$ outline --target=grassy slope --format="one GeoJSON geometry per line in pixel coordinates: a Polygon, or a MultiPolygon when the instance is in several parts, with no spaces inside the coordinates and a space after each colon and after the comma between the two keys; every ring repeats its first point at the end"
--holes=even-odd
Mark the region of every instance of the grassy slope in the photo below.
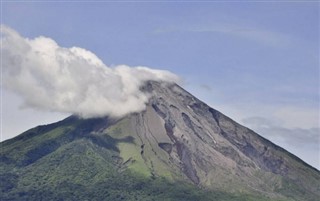
{"type": "Polygon", "coordinates": [[[190,185],[181,183],[177,184],[169,182],[165,179],[159,178],[153,180],[143,176],[126,171],[119,173],[113,163],[108,162],[112,160],[112,153],[99,147],[91,142],[86,140],[78,140],[60,148],[55,152],[50,154],[22,170],[16,170],[11,172],[19,177],[11,182],[12,188],[2,194],[2,200],[40,200],[45,198],[47,200],[146,200],[243,200],[267,200],[253,196],[228,194],[220,192],[208,192],[196,188],[190,185]]]}
{"type": "Polygon", "coordinates": [[[234,194],[218,191],[207,191],[180,181],[174,182],[170,179],[158,177],[151,177],[150,169],[145,166],[145,161],[141,155],[141,145],[127,133],[126,122],[110,128],[107,133],[89,134],[91,130],[101,122],[94,120],[87,121],[74,119],[69,119],[51,125],[34,128],[14,139],[1,143],[0,180],[1,200],[121,200],[250,200],[261,201],[270,199],[258,195],[234,194]],[[128,162],[129,157],[134,159],[128,162]]]}

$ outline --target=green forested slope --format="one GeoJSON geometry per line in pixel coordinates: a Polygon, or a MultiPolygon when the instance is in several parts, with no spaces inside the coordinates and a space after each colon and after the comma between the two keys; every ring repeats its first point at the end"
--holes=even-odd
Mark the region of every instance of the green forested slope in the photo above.
{"type": "Polygon", "coordinates": [[[13,139],[1,143],[1,167],[0,171],[1,187],[1,200],[124,200],[218,200],[270,200],[272,198],[256,194],[234,193],[218,190],[207,190],[193,185],[183,180],[170,181],[160,176],[149,176],[133,171],[128,167],[134,164],[134,160],[124,161],[120,154],[119,143],[135,144],[134,139],[129,137],[117,139],[107,133],[99,134],[92,132],[102,125],[108,124],[108,119],[96,119],[82,120],[74,117],[70,117],[58,123],[34,128],[13,139]]]}

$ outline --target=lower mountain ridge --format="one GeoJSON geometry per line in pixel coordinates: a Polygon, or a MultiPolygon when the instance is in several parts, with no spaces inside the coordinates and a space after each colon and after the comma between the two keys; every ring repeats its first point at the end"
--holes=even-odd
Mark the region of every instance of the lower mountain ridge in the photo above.
{"type": "Polygon", "coordinates": [[[87,119],[71,116],[59,122],[33,128],[14,138],[1,143],[0,159],[0,200],[182,200],[250,200],[255,201],[276,200],[317,201],[320,196],[320,172],[285,150],[260,136],[253,131],[241,125],[205,104],[177,85],[157,82],[148,82],[140,89],[146,93],[150,93],[150,98],[144,111],[131,114],[120,119],[113,119],[108,117],[87,119]]]}

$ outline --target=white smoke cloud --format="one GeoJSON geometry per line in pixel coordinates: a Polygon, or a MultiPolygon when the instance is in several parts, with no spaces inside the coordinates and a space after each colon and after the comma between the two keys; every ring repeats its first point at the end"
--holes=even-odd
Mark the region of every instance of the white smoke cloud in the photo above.
{"type": "Polygon", "coordinates": [[[96,55],[89,51],[78,47],[67,48],[61,47],[53,40],[49,38],[41,36],[34,39],[25,38],[21,36],[14,30],[1,24],[2,60],[3,86],[15,92],[24,98],[24,106],[34,108],[75,114],[85,117],[97,117],[109,115],[115,117],[120,117],[133,112],[138,112],[143,110],[148,99],[148,94],[143,93],[139,89],[145,81],[150,80],[172,82],[178,81],[178,77],[170,72],[161,70],[156,70],[145,67],[130,67],[125,65],[121,65],[111,68],[105,65],[96,55]]]}

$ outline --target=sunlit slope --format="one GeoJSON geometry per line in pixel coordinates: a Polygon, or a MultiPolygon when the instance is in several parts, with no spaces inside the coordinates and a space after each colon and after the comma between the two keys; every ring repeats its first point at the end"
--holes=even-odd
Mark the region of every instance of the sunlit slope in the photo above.
{"type": "Polygon", "coordinates": [[[1,143],[0,177],[1,181],[1,200],[125,200],[311,200],[317,200],[320,195],[319,185],[320,173],[293,155],[250,130],[238,124],[221,113],[209,107],[178,86],[154,82],[148,82],[142,90],[150,94],[151,98],[145,110],[140,113],[134,113],[120,119],[101,118],[83,119],[73,116],[56,123],[31,129],[16,137],[1,143]]]}

